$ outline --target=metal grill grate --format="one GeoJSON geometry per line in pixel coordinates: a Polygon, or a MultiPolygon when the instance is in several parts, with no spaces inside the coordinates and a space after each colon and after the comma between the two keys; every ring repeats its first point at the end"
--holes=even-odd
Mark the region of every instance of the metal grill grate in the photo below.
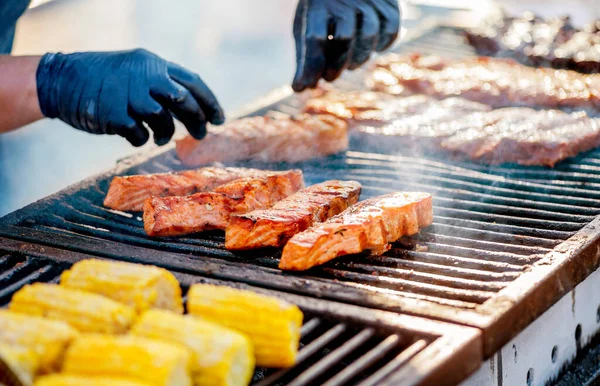
{"type": "MultiPolygon", "coordinates": [[[[305,314],[300,348],[296,365],[288,369],[257,369],[252,383],[256,385],[339,385],[358,384],[365,385],[394,384],[398,373],[408,385],[429,383],[438,384],[442,379],[444,384],[452,384],[462,380],[479,366],[481,361],[480,335],[477,330],[413,317],[382,312],[373,312],[357,307],[311,299],[236,283],[182,273],[174,271],[185,292],[192,283],[209,283],[249,289],[288,300],[300,306],[305,314]],[[449,365],[457,366],[450,377],[442,371],[449,365]],[[413,365],[430,371],[418,373],[411,370],[413,365]]],[[[58,282],[61,272],[75,262],[91,256],[52,248],[44,248],[6,239],[0,239],[0,253],[7,253],[0,258],[0,267],[3,273],[0,277],[0,307],[6,305],[14,292],[24,285],[35,281],[58,282]]]]}
{"type": "MultiPolygon", "coordinates": [[[[113,174],[135,174],[178,170],[183,167],[170,150],[154,156],[142,156],[103,175],[92,178],[0,220],[0,235],[88,252],[112,258],[142,261],[218,279],[233,280],[289,293],[306,295],[383,310],[404,312],[478,327],[484,330],[484,355],[489,356],[598,266],[595,246],[599,235],[596,217],[600,212],[600,194],[593,189],[600,178],[600,152],[592,152],[562,163],[554,170],[503,165],[493,168],[467,163],[452,163],[434,156],[415,157],[410,155],[369,153],[361,143],[354,143],[347,154],[295,165],[246,163],[242,165],[278,169],[297,167],[304,169],[307,185],[332,178],[359,180],[363,185],[363,198],[398,190],[421,190],[433,193],[435,222],[417,237],[401,240],[384,258],[362,255],[345,257],[302,274],[281,273],[277,268],[278,251],[234,254],[223,249],[223,235],[215,232],[180,238],[151,239],[144,234],[140,217],[106,209],[101,204],[113,174]]],[[[471,52],[452,28],[438,28],[406,44],[402,48],[461,56],[471,52]]],[[[253,114],[264,114],[268,109],[291,113],[298,110],[298,99],[289,97],[258,109],[253,114]]],[[[338,87],[356,87],[361,77],[359,70],[340,80],[338,87]]]]}

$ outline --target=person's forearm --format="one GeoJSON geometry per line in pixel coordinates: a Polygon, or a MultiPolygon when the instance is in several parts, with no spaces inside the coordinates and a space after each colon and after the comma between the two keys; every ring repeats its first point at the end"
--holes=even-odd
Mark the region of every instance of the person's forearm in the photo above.
{"type": "Polygon", "coordinates": [[[43,118],[44,117],[40,109],[37,92],[36,79],[36,72],[40,58],[39,56],[16,56],[0,55],[0,133],[10,131],[43,118]]]}

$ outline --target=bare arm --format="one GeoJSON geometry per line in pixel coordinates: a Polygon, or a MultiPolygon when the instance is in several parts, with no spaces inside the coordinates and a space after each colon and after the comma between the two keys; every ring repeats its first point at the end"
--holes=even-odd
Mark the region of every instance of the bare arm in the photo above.
{"type": "Polygon", "coordinates": [[[7,132],[38,120],[44,117],[40,109],[37,92],[36,79],[36,72],[40,58],[39,56],[16,56],[0,55],[0,133],[7,132]]]}

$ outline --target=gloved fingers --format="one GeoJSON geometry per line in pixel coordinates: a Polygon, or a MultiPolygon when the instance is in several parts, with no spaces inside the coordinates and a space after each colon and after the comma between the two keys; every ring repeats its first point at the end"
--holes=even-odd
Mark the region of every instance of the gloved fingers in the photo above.
{"type": "Polygon", "coordinates": [[[175,128],[172,116],[169,113],[163,106],[149,95],[145,96],[140,96],[130,101],[130,115],[134,117],[136,121],[142,121],[146,123],[154,133],[154,142],[159,146],[166,144],[174,134],[175,128]]]}
{"type": "Polygon", "coordinates": [[[296,12],[294,23],[294,34],[296,46],[296,60],[297,64],[296,71],[292,84],[293,90],[299,92],[309,88],[314,88],[323,75],[326,63],[325,52],[330,19],[328,11],[318,1],[311,7],[306,6],[307,0],[300,0],[296,12]]]}
{"type": "Polygon", "coordinates": [[[199,76],[174,63],[168,63],[168,72],[171,79],[183,86],[189,91],[203,111],[206,118],[210,122],[214,124],[222,124],[226,118],[221,107],[213,93],[205,84],[199,76]]]}
{"type": "Polygon", "coordinates": [[[376,50],[378,51],[382,51],[386,49],[394,42],[398,35],[400,26],[400,12],[398,4],[398,0],[371,0],[375,9],[379,16],[380,22],[380,35],[376,50]]]}
{"type": "Polygon", "coordinates": [[[173,81],[168,80],[166,85],[162,87],[157,91],[151,91],[151,96],[168,109],[179,121],[183,123],[192,137],[196,139],[202,139],[206,134],[206,116],[197,102],[190,92],[183,86],[173,81]]]}
{"type": "Polygon", "coordinates": [[[380,28],[380,24],[378,14],[372,7],[367,4],[360,2],[357,6],[357,23],[354,47],[351,60],[350,59],[349,69],[353,70],[365,63],[369,58],[372,52],[376,49],[377,45],[380,28]]]}
{"type": "Polygon", "coordinates": [[[332,39],[327,41],[326,48],[326,63],[323,78],[330,82],[338,78],[343,70],[348,67],[353,54],[354,44],[354,38],[356,31],[356,26],[357,20],[355,11],[353,7],[343,2],[340,2],[334,5],[331,10],[334,16],[332,39]]]}
{"type": "Polygon", "coordinates": [[[117,127],[111,128],[110,131],[117,133],[123,137],[135,147],[139,147],[143,145],[148,141],[149,137],[149,132],[144,126],[142,122],[137,121],[130,117],[128,117],[117,127]]]}

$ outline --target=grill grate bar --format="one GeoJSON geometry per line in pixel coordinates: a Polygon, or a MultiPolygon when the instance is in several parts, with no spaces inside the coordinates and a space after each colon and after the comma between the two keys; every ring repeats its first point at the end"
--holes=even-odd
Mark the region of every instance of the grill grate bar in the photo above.
{"type": "Polygon", "coordinates": [[[446,208],[460,209],[473,211],[477,212],[481,211],[497,215],[545,220],[575,222],[581,223],[580,226],[590,222],[596,217],[556,212],[546,210],[512,207],[502,205],[486,203],[475,203],[466,200],[452,199],[441,197],[434,197],[433,202],[437,205],[441,206],[445,204],[446,208]]]}
{"type": "Polygon", "coordinates": [[[508,282],[516,279],[520,274],[516,272],[504,272],[498,273],[471,269],[460,267],[447,266],[416,261],[397,259],[391,260],[385,256],[370,256],[365,258],[360,262],[350,261],[343,265],[339,263],[332,265],[336,268],[362,269],[366,272],[370,271],[384,273],[386,269],[403,269],[409,272],[422,272],[428,274],[434,274],[459,278],[477,281],[491,282],[495,281],[500,282],[508,282]],[[364,263],[366,262],[374,265],[364,263]]]}
{"type": "Polygon", "coordinates": [[[465,219],[477,221],[486,221],[492,223],[506,224],[515,226],[535,228],[541,230],[548,230],[564,232],[575,232],[580,230],[584,224],[570,221],[560,221],[546,220],[534,218],[511,216],[496,213],[472,211],[467,208],[444,207],[433,205],[434,214],[457,219],[465,219]]]}
{"type": "Polygon", "coordinates": [[[370,377],[360,383],[360,386],[373,386],[377,385],[384,379],[397,369],[406,364],[410,359],[416,355],[421,351],[427,346],[427,342],[424,340],[418,340],[397,356],[391,361],[378,371],[370,377]]]}
{"type": "MultiPolygon", "coordinates": [[[[391,335],[384,340],[375,347],[359,358],[350,366],[347,367],[323,384],[323,386],[334,386],[343,385],[374,363],[382,358],[394,348],[399,343],[400,339],[398,335],[391,335]]],[[[421,350],[426,347],[426,343],[421,349],[421,350]]]]}
{"type": "Polygon", "coordinates": [[[0,306],[5,305],[9,300],[13,293],[23,286],[30,283],[38,281],[44,281],[52,275],[55,270],[53,266],[47,265],[42,267],[37,270],[30,273],[19,280],[15,282],[4,287],[0,288],[0,306]]]}
{"type": "Polygon", "coordinates": [[[390,262],[394,262],[398,260],[415,260],[428,263],[457,267],[486,271],[497,272],[501,273],[506,272],[521,272],[524,267],[517,265],[503,262],[491,261],[487,259],[480,259],[427,252],[429,253],[396,249],[391,249],[386,257],[390,262]]]}
{"type": "MultiPolygon", "coordinates": [[[[296,366],[297,366],[310,357],[322,349],[330,342],[336,338],[346,330],[346,325],[341,323],[331,328],[325,333],[300,350],[298,353],[296,361],[296,366]]],[[[283,369],[277,371],[256,384],[256,386],[265,386],[275,384],[277,380],[288,374],[293,369],[283,369]]]]}
{"type": "MultiPolygon", "coordinates": [[[[577,200],[587,197],[589,191],[550,185],[524,182],[519,179],[512,178],[511,173],[503,173],[499,176],[491,172],[497,169],[483,167],[483,172],[475,171],[479,166],[475,164],[469,164],[462,167],[458,164],[451,165],[445,160],[436,161],[428,159],[381,154],[357,152],[347,152],[348,158],[348,164],[370,165],[376,167],[387,167],[393,170],[397,170],[400,163],[403,167],[421,165],[425,168],[419,172],[435,173],[442,171],[448,171],[448,175],[455,179],[470,181],[481,181],[481,185],[490,189],[484,191],[494,191],[494,189],[504,189],[497,192],[505,192],[510,195],[521,192],[531,193],[533,197],[539,197],[545,201],[552,198],[556,199],[577,200]]],[[[597,193],[589,198],[596,198],[600,197],[597,193]]]]}
{"type": "Polygon", "coordinates": [[[483,229],[473,229],[434,221],[434,223],[420,234],[433,236],[438,235],[449,237],[459,237],[462,239],[467,239],[482,240],[499,244],[511,245],[516,250],[526,252],[537,252],[544,253],[552,249],[563,241],[561,240],[549,239],[531,236],[518,236],[510,234],[483,229]]]}
{"type": "Polygon", "coordinates": [[[372,285],[379,288],[388,288],[394,290],[401,290],[407,292],[412,292],[418,294],[422,294],[444,299],[458,300],[471,303],[481,304],[493,296],[496,292],[491,292],[480,290],[469,290],[463,289],[456,285],[453,287],[446,287],[439,284],[431,284],[424,282],[420,282],[398,278],[370,275],[357,272],[344,271],[328,268],[322,269],[338,280],[344,280],[372,285]]]}
{"type": "MultiPolygon", "coordinates": [[[[345,269],[364,274],[369,274],[375,276],[382,276],[399,279],[421,282],[427,284],[431,284],[455,288],[462,288],[470,290],[474,290],[490,292],[498,292],[508,284],[506,282],[486,281],[452,277],[453,276],[442,275],[410,269],[406,269],[374,266],[363,264],[354,264],[350,263],[345,265],[345,269]]],[[[336,269],[337,272],[344,272],[344,269],[336,269]]]]}
{"type": "Polygon", "coordinates": [[[321,320],[320,319],[315,317],[304,323],[301,328],[301,336],[303,337],[309,334],[313,331],[321,324],[321,320]]]}
{"type": "Polygon", "coordinates": [[[484,237],[490,234],[482,233],[479,234],[480,238],[471,238],[463,237],[466,231],[455,228],[452,233],[464,233],[459,236],[455,235],[448,235],[431,231],[429,228],[418,235],[419,241],[423,241],[425,245],[431,245],[434,249],[436,245],[447,245],[461,248],[478,249],[493,252],[499,252],[509,256],[511,260],[515,262],[530,260],[523,257],[541,253],[542,254],[546,253],[552,249],[535,246],[537,247],[509,244],[509,240],[502,242],[490,236],[491,240],[485,240],[484,237]]]}
{"type": "Polygon", "coordinates": [[[4,271],[10,269],[8,268],[13,267],[19,263],[20,263],[26,260],[22,257],[14,254],[7,254],[0,256],[0,271],[4,271]]]}
{"type": "Polygon", "coordinates": [[[357,349],[374,335],[374,329],[368,328],[363,330],[352,338],[330,353],[324,358],[313,365],[290,382],[288,386],[295,386],[308,385],[343,358],[349,355],[353,350],[357,349]]]}
{"type": "Polygon", "coordinates": [[[561,240],[565,240],[574,235],[576,232],[568,232],[552,230],[535,229],[519,226],[485,222],[481,221],[447,217],[436,214],[433,226],[440,225],[452,226],[464,229],[472,229],[485,230],[496,234],[510,235],[514,237],[514,242],[519,243],[523,236],[536,239],[542,244],[542,240],[549,240],[549,243],[554,243],[559,244],[561,240]]]}
{"type": "Polygon", "coordinates": [[[534,256],[525,256],[502,252],[489,251],[483,248],[475,248],[459,246],[461,244],[454,245],[423,241],[419,241],[417,251],[424,250],[424,253],[429,253],[441,255],[450,255],[455,257],[470,258],[476,260],[492,260],[489,262],[500,263],[506,263],[514,265],[526,265],[538,259],[534,256]]]}
{"type": "Polygon", "coordinates": [[[370,181],[380,185],[384,183],[393,186],[395,190],[400,189],[411,189],[431,191],[436,196],[470,200],[475,204],[481,204],[481,201],[506,206],[513,205],[520,208],[527,208],[567,214],[572,213],[584,215],[596,215],[600,213],[597,200],[580,198],[567,199],[574,204],[565,204],[565,197],[556,197],[533,192],[516,192],[511,190],[479,185],[467,182],[459,183],[455,180],[448,178],[438,178],[434,180],[431,176],[415,175],[407,175],[407,173],[394,173],[384,178],[371,176],[379,171],[364,170],[369,176],[351,173],[344,174],[344,179],[352,179],[359,177],[361,181],[370,181]],[[409,182],[394,183],[397,178],[409,182]],[[539,198],[540,201],[536,201],[531,198],[539,198]],[[420,180],[410,180],[410,178],[418,179],[420,180]],[[509,196],[504,191],[510,192],[509,196]]]}

